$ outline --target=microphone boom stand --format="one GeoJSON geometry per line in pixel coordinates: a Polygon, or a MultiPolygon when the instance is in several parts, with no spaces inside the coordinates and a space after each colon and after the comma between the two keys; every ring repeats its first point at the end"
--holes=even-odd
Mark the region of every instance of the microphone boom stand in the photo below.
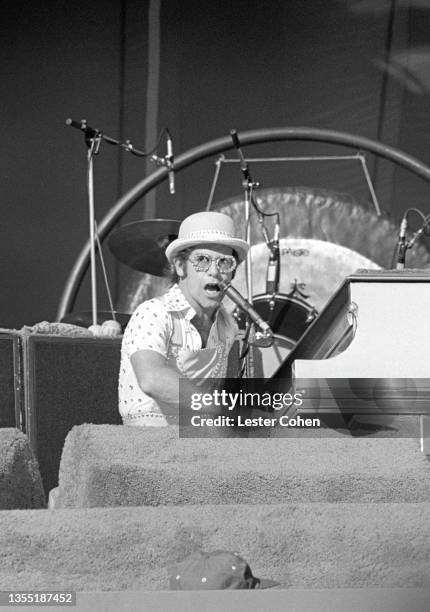
{"type": "Polygon", "coordinates": [[[97,303],[97,290],[96,267],[96,248],[95,215],[94,182],[94,156],[98,153],[101,139],[99,135],[95,135],[94,137],[85,139],[88,146],[87,163],[88,161],[87,180],[88,198],[89,220],[90,253],[91,285],[92,324],[96,326],[98,322],[97,317],[98,308],[97,303]]]}
{"type": "MultiPolygon", "coordinates": [[[[117,140],[104,134],[99,130],[88,125],[84,118],[79,122],[69,118],[66,121],[66,125],[82,131],[85,137],[85,143],[88,149],[87,156],[87,181],[89,220],[90,257],[91,287],[92,324],[97,326],[97,289],[96,266],[96,241],[98,238],[96,229],[94,195],[94,156],[99,153],[100,145],[102,140],[109,144],[119,146],[127,151],[138,157],[147,157],[157,148],[163,133],[166,132],[168,137],[168,152],[166,158],[160,158],[153,154],[150,160],[166,167],[169,172],[169,180],[170,192],[174,194],[174,167],[171,138],[170,133],[167,128],[162,131],[155,147],[151,152],[145,152],[140,150],[133,146],[130,140],[123,142],[117,140]]],[[[102,253],[99,245],[99,251],[102,259],[102,253]]],[[[107,285],[109,297],[110,297],[109,288],[107,285]]],[[[112,313],[114,318],[113,308],[112,313]]]]}
{"type": "MultiPolygon", "coordinates": [[[[263,221],[263,217],[253,198],[253,189],[259,187],[259,183],[252,180],[247,162],[242,152],[238,135],[236,130],[231,130],[230,135],[239,157],[241,170],[243,175],[242,185],[244,189],[245,209],[245,222],[246,232],[245,239],[251,247],[251,205],[253,205],[258,215],[259,221],[262,225],[263,233],[266,243],[270,247],[270,242],[263,221]]],[[[254,378],[255,372],[255,361],[253,351],[251,346],[256,344],[256,339],[257,333],[252,322],[246,331],[244,340],[245,348],[244,353],[247,357],[246,367],[247,373],[247,377],[254,378]],[[252,332],[252,337],[250,338],[252,332]]],[[[253,300],[252,273],[252,267],[251,248],[245,260],[245,272],[248,301],[252,308],[253,300]]],[[[273,334],[268,325],[266,330],[264,331],[262,337],[265,343],[263,346],[270,346],[273,342],[273,334]]],[[[261,337],[261,331],[257,334],[261,337]]]]}

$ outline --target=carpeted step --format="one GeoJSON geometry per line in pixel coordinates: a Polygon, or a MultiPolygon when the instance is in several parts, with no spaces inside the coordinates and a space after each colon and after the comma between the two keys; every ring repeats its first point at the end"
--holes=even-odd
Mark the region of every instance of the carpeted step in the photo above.
{"type": "Polygon", "coordinates": [[[74,428],[66,438],[60,468],[60,488],[56,507],[94,507],[98,506],[204,504],[314,502],[415,502],[430,501],[430,464],[421,452],[415,439],[384,439],[346,438],[318,439],[311,438],[265,439],[178,439],[177,428],[138,428],[104,425],[83,425],[74,428]]]}
{"type": "Polygon", "coordinates": [[[426,527],[430,522],[430,503],[344,504],[311,503],[307,504],[250,505],[220,505],[169,507],[107,508],[49,511],[45,510],[5,511],[1,513],[0,536],[0,590],[37,589],[90,591],[153,590],[168,589],[168,567],[199,547],[208,550],[225,549],[237,552],[248,561],[255,575],[279,581],[281,588],[426,588],[430,587],[429,558],[430,533],[426,527]]]}
{"type": "Polygon", "coordinates": [[[19,509],[44,508],[46,503],[38,464],[31,449],[28,439],[23,433],[14,428],[0,428],[0,510],[11,509],[19,509]]]}

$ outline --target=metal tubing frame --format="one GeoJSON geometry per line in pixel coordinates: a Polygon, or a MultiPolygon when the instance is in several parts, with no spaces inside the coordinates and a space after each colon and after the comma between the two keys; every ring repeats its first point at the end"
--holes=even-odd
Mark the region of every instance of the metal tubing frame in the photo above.
{"type": "MultiPolygon", "coordinates": [[[[415,158],[395,148],[367,138],[343,132],[305,127],[281,127],[253,130],[240,133],[240,141],[243,146],[269,142],[288,141],[304,141],[323,142],[367,151],[384,158],[416,174],[430,183],[430,168],[415,158]]],[[[169,168],[160,168],[135,185],[132,189],[125,193],[109,211],[98,225],[99,239],[103,240],[114,226],[132,207],[136,202],[151,190],[168,178],[169,168]]],[[[60,320],[68,313],[72,311],[76,297],[84,276],[89,266],[90,250],[89,239],[82,248],[68,277],[62,294],[56,316],[56,320],[60,320]]],[[[227,136],[205,143],[189,150],[175,158],[175,172],[181,171],[196,162],[234,148],[231,136],[227,136]]]]}

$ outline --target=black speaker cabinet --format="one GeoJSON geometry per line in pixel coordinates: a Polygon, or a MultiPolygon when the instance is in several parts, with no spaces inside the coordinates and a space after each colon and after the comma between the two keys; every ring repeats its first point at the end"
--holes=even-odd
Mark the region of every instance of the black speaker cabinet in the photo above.
{"type": "Polygon", "coordinates": [[[19,333],[11,330],[0,330],[0,427],[15,427],[21,430],[22,426],[21,410],[23,405],[22,365],[21,352],[21,338],[19,333]]]}
{"type": "Polygon", "coordinates": [[[23,339],[23,354],[25,395],[24,404],[24,429],[37,456],[44,487],[46,493],[58,484],[58,471],[65,438],[73,426],[85,423],[104,424],[121,424],[121,419],[118,410],[117,390],[120,358],[121,338],[79,338],[39,335],[29,335],[23,339]]]}

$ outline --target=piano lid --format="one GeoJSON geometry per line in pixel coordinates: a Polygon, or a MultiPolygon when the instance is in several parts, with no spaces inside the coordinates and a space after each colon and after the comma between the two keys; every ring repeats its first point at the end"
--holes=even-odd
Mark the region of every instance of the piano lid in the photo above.
{"type": "Polygon", "coordinates": [[[430,282],[430,268],[428,269],[415,269],[393,270],[388,270],[384,269],[378,270],[373,270],[361,269],[346,278],[346,281],[353,282],[401,282],[430,282]]]}
{"type": "MultiPolygon", "coordinates": [[[[422,359],[418,347],[423,348],[422,337],[430,337],[430,318],[424,305],[430,303],[430,270],[424,269],[399,270],[360,270],[345,278],[314,322],[309,327],[272,378],[293,378],[293,363],[306,360],[329,360],[347,351],[352,342],[356,342],[355,332],[359,330],[360,350],[346,360],[344,365],[353,371],[345,372],[341,362],[335,359],[337,370],[333,376],[377,376],[376,370],[384,363],[383,369],[389,370],[392,366],[391,375],[402,366],[406,368],[403,357],[399,362],[400,352],[416,363],[422,359]]],[[[334,374],[329,372],[331,366],[327,362],[315,375],[328,376],[334,374]]],[[[314,375],[307,371],[303,373],[301,363],[299,375],[304,377],[314,375]]],[[[308,370],[314,371],[313,363],[308,370]]],[[[405,370],[401,375],[406,376],[405,370]]]]}

